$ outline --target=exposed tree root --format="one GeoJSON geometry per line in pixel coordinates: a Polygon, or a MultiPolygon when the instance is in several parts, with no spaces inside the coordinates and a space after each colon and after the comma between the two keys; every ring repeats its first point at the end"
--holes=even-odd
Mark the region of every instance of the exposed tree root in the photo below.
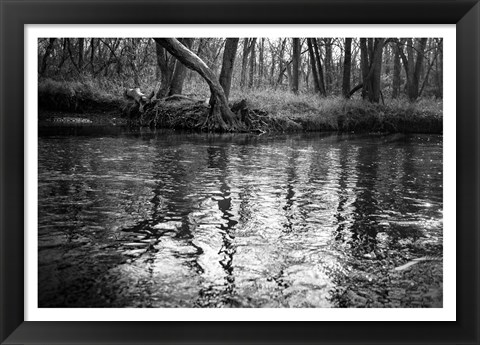
{"type": "MultiPolygon", "coordinates": [[[[207,132],[245,132],[258,133],[300,131],[380,132],[397,133],[442,133],[442,119],[429,116],[420,117],[415,114],[408,115],[388,113],[389,109],[376,104],[369,109],[358,108],[345,109],[334,115],[333,121],[318,121],[322,114],[310,116],[295,116],[299,110],[297,105],[291,109],[291,117],[273,115],[261,110],[250,107],[247,101],[243,100],[230,105],[231,116],[223,117],[219,109],[212,110],[211,106],[204,101],[183,97],[173,96],[149,104],[143,114],[139,112],[138,105],[130,104],[124,108],[124,112],[127,116],[129,124],[133,126],[147,126],[157,128],[164,128],[188,130],[207,132]]],[[[306,113],[308,109],[300,109],[301,113],[306,113]]]]}
{"type": "Polygon", "coordinates": [[[137,126],[147,126],[157,128],[168,128],[190,130],[195,130],[207,132],[254,132],[258,133],[277,132],[282,132],[294,129],[302,129],[301,125],[287,119],[278,119],[271,116],[266,112],[258,109],[250,109],[247,102],[244,100],[237,102],[231,106],[231,111],[235,116],[227,123],[222,117],[219,109],[213,109],[203,101],[179,95],[174,95],[161,100],[157,100],[153,106],[141,113],[135,105],[130,105],[123,108],[129,119],[130,125],[137,126]]]}

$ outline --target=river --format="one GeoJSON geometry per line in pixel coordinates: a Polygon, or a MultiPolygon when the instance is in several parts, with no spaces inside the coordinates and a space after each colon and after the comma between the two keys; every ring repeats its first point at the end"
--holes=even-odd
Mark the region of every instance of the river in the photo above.
{"type": "Polygon", "coordinates": [[[38,294],[40,307],[348,307],[355,301],[368,307],[389,306],[400,307],[404,298],[421,290],[392,290],[389,286],[395,282],[393,268],[411,259],[442,250],[443,232],[443,192],[442,136],[430,135],[283,134],[273,135],[232,134],[217,135],[87,128],[56,129],[40,132],[38,147],[38,294]]]}

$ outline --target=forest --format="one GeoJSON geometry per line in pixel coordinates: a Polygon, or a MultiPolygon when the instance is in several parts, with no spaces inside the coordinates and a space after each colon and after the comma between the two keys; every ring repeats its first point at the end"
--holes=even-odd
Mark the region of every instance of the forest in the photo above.
{"type": "Polygon", "coordinates": [[[38,223],[38,297],[40,307],[151,308],[439,308],[443,307],[443,183],[443,38],[265,38],[90,38],[44,38],[38,40],[38,223]]]}
{"type": "Polygon", "coordinates": [[[256,132],[312,130],[345,131],[442,133],[443,65],[443,38],[176,38],[96,38],[44,38],[38,40],[39,116],[41,124],[59,123],[63,121],[72,121],[208,131],[229,131],[256,132]]]}

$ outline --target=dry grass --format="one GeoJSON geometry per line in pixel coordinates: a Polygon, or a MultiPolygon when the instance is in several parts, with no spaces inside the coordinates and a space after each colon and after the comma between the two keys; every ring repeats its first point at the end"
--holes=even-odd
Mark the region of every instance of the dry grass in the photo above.
{"type": "MultiPolygon", "coordinates": [[[[301,93],[296,95],[289,91],[266,89],[261,89],[242,91],[233,88],[230,98],[232,104],[246,98],[249,110],[258,111],[268,114],[272,121],[266,123],[279,123],[281,130],[299,130],[310,131],[321,130],[336,131],[409,132],[442,133],[442,126],[443,106],[441,101],[437,101],[433,99],[422,99],[416,102],[412,103],[405,99],[387,100],[385,105],[366,102],[361,99],[353,99],[347,100],[340,96],[323,97],[310,93],[301,93]]],[[[39,108],[60,111],[74,112],[118,110],[124,102],[123,97],[124,85],[114,80],[83,78],[79,81],[68,81],[47,79],[39,81],[39,108]]],[[[184,93],[196,99],[209,98],[208,88],[205,83],[185,83],[184,93]]],[[[141,91],[149,91],[155,88],[153,86],[141,91]]],[[[279,130],[273,126],[272,130],[279,130]]]]}
{"type": "Polygon", "coordinates": [[[347,100],[340,96],[323,97],[313,94],[302,94],[296,95],[290,92],[270,90],[258,90],[246,92],[236,91],[232,93],[231,100],[246,99],[251,108],[265,111],[275,118],[292,120],[301,124],[304,130],[330,130],[353,131],[420,132],[433,132],[438,133],[442,131],[442,124],[443,108],[442,101],[437,101],[433,99],[423,99],[413,103],[405,99],[393,100],[387,100],[385,105],[381,104],[373,104],[360,99],[353,99],[347,100]]]}
{"type": "Polygon", "coordinates": [[[39,108],[72,112],[83,112],[88,110],[97,109],[102,111],[112,107],[118,107],[121,101],[121,92],[117,94],[106,91],[91,81],[78,81],[74,82],[58,81],[46,79],[39,82],[38,89],[39,108]]]}

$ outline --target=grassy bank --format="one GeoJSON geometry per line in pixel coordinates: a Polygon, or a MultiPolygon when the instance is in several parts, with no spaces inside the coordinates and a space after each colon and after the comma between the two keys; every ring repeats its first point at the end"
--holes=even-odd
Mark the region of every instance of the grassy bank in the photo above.
{"type": "Polygon", "coordinates": [[[289,92],[258,91],[253,93],[236,93],[232,94],[232,99],[247,99],[253,109],[259,109],[269,114],[276,119],[284,119],[301,125],[302,129],[307,131],[324,130],[342,131],[403,132],[442,133],[443,105],[441,101],[426,99],[411,103],[406,100],[386,100],[385,105],[366,102],[361,99],[353,99],[347,100],[341,97],[332,97],[322,98],[317,95],[307,94],[295,95],[289,92]]]}
{"type": "Polygon", "coordinates": [[[111,110],[120,106],[120,97],[122,93],[115,94],[107,91],[99,85],[91,80],[75,81],[58,81],[50,79],[40,80],[38,87],[38,101],[39,109],[72,112],[77,112],[111,110]]]}
{"type": "MultiPolygon", "coordinates": [[[[233,90],[230,99],[230,104],[239,117],[245,121],[245,114],[248,114],[248,123],[245,127],[247,131],[263,132],[280,131],[318,131],[442,133],[442,102],[429,99],[411,103],[405,100],[386,100],[385,104],[372,104],[359,99],[346,100],[341,97],[332,97],[322,98],[317,95],[309,94],[295,95],[288,91],[258,90],[247,92],[233,90]]],[[[209,108],[205,101],[205,94],[194,93],[189,95],[192,99],[159,100],[144,113],[140,113],[123,98],[123,90],[121,86],[99,81],[86,80],[73,82],[47,80],[39,81],[38,95],[39,99],[39,117],[50,123],[69,117],[86,118],[92,123],[109,123],[123,115],[122,123],[137,126],[149,126],[159,128],[168,128],[192,130],[199,130],[209,112],[209,108]]]]}

